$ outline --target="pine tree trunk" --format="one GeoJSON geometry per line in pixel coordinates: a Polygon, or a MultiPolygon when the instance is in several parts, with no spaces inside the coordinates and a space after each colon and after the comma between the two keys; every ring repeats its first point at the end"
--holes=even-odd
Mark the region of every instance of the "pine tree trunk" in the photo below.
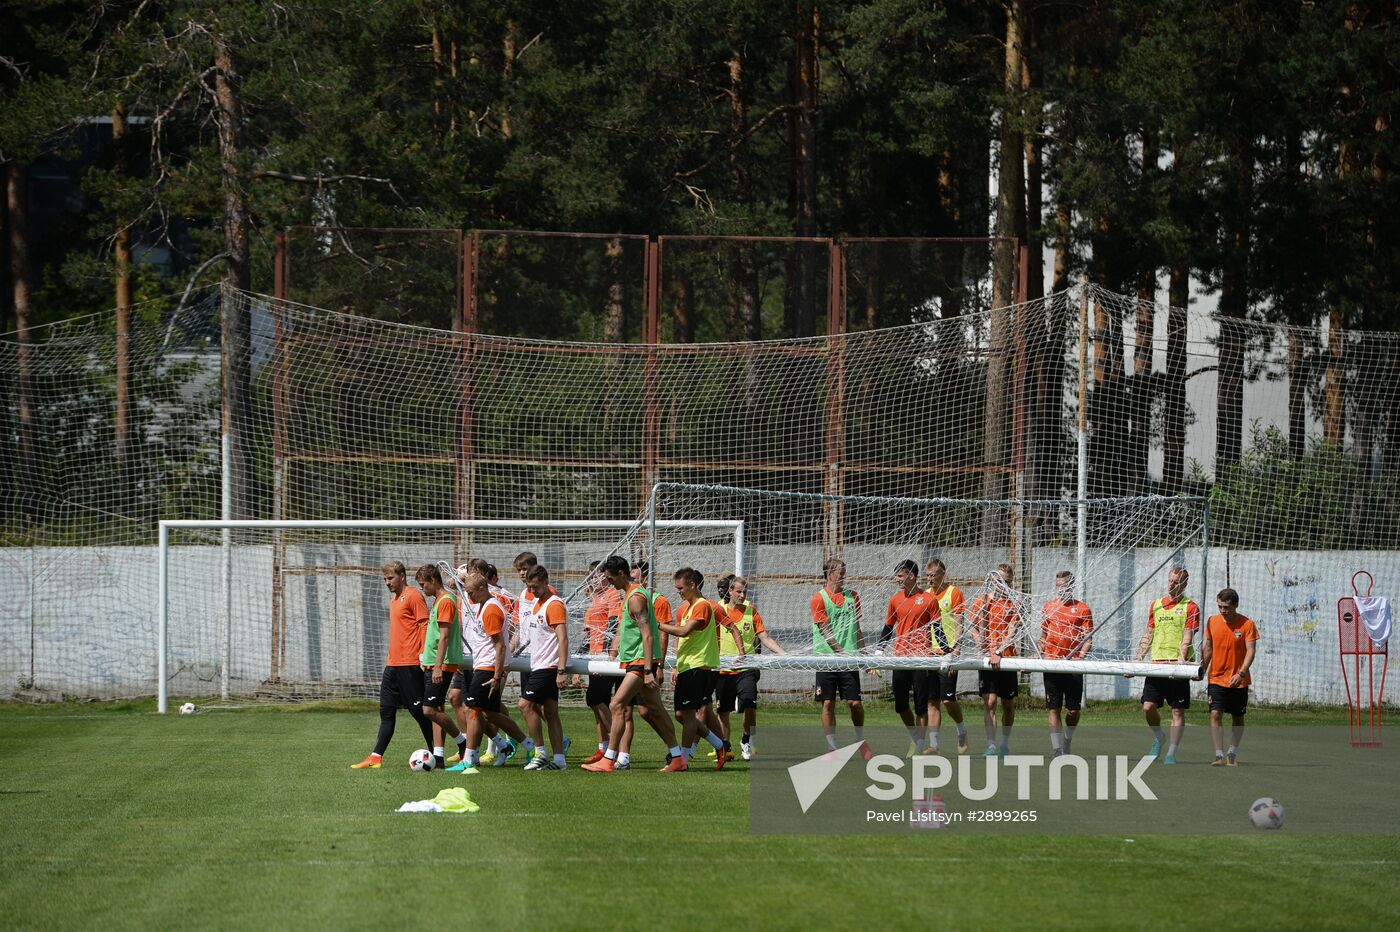
{"type": "Polygon", "coordinates": [[[692,281],[688,272],[682,271],[676,276],[676,300],[674,308],[674,324],[675,342],[683,344],[694,344],[696,335],[694,314],[692,281]]]}
{"type": "MultiPolygon", "coordinates": [[[[731,137],[730,162],[737,202],[747,210],[753,205],[753,182],[746,145],[739,144],[748,132],[747,90],[746,83],[746,59],[742,46],[742,37],[732,27],[729,33],[731,43],[729,66],[730,130],[731,137]]],[[[743,337],[751,342],[762,339],[761,307],[759,302],[757,273],[753,259],[748,250],[740,247],[736,263],[735,278],[738,291],[737,315],[743,327],[743,337]]]]}
{"type": "Polygon", "coordinates": [[[1287,333],[1288,423],[1288,438],[1290,454],[1293,458],[1302,460],[1306,452],[1306,409],[1307,373],[1305,349],[1302,332],[1290,326],[1287,333]]]}
{"type": "Polygon", "coordinates": [[[222,320],[224,370],[223,403],[224,430],[229,438],[232,454],[230,482],[233,518],[254,517],[251,460],[251,329],[248,306],[237,295],[250,289],[249,222],[243,187],[243,120],[241,102],[241,82],[237,57],[226,36],[216,35],[214,42],[216,117],[224,205],[225,295],[222,320]]]}
{"type": "Polygon", "coordinates": [[[500,130],[503,138],[510,141],[513,132],[511,119],[510,96],[514,65],[517,53],[516,22],[512,19],[507,19],[504,25],[502,49],[502,81],[500,130]]]}
{"type": "Polygon", "coordinates": [[[19,454],[16,470],[17,485],[20,495],[20,511],[26,526],[34,524],[38,514],[38,485],[41,474],[35,446],[37,424],[32,373],[32,309],[29,288],[30,276],[28,202],[29,191],[27,169],[13,162],[9,168],[7,186],[11,292],[17,347],[17,425],[19,454]]]}
{"type": "Polygon", "coordinates": [[[1188,307],[1190,298],[1189,287],[1189,268],[1183,259],[1178,258],[1171,266],[1168,300],[1166,363],[1166,384],[1163,441],[1164,448],[1163,471],[1164,493],[1169,494],[1179,492],[1184,485],[1185,462],[1186,388],[1188,307]]]}
{"type": "MultiPolygon", "coordinates": [[[[808,0],[799,0],[796,4],[796,25],[793,92],[794,96],[792,184],[794,231],[796,236],[811,237],[818,235],[816,216],[817,184],[815,111],[818,99],[819,73],[818,45],[820,36],[820,14],[818,6],[808,0]]],[[[794,335],[800,337],[816,334],[819,265],[817,261],[817,250],[808,244],[798,244],[791,293],[794,304],[791,316],[794,335]]]]}
{"type": "MultiPolygon", "coordinates": [[[[132,257],[130,225],[119,216],[114,236],[115,280],[115,437],[114,452],[115,466],[120,480],[126,478],[131,437],[130,408],[131,399],[130,308],[132,301],[132,257]]],[[[125,177],[127,171],[125,140],[127,125],[125,104],[118,100],[112,115],[112,141],[117,175],[125,177]]],[[[125,481],[119,481],[118,487],[125,490],[125,481]]]]}
{"type": "Polygon", "coordinates": [[[606,342],[619,344],[626,342],[626,320],[622,278],[623,241],[619,238],[612,238],[607,241],[605,255],[611,275],[611,280],[604,324],[606,342]]]}
{"type": "Polygon", "coordinates": [[[1252,207],[1254,158],[1251,141],[1240,133],[1233,141],[1231,156],[1234,201],[1231,207],[1222,277],[1218,347],[1218,384],[1216,442],[1216,475],[1238,462],[1243,452],[1244,321],[1248,310],[1248,287],[1250,235],[1249,219],[1252,207]]]}
{"type": "MultiPolygon", "coordinates": [[[[1134,340],[1133,381],[1128,426],[1131,451],[1128,473],[1130,488],[1140,492],[1149,484],[1148,463],[1154,404],[1153,379],[1153,345],[1157,272],[1154,262],[1149,257],[1139,271],[1134,340]]],[[[1159,154],[1156,135],[1149,130],[1143,130],[1141,175],[1144,186],[1150,184],[1156,172],[1159,154]]]]}
{"type": "MultiPolygon", "coordinates": [[[[946,146],[941,154],[937,176],[937,184],[940,211],[945,231],[952,236],[959,236],[963,234],[961,199],[955,172],[954,151],[946,146]]],[[[964,294],[962,283],[966,248],[958,244],[949,244],[942,247],[944,251],[941,264],[945,286],[942,290],[940,312],[943,319],[960,316],[963,310],[964,294]]]]}
{"type": "MultiPolygon", "coordinates": [[[[1006,4],[1006,35],[1002,90],[1008,99],[1000,120],[996,236],[992,305],[989,322],[989,340],[983,423],[983,498],[999,499],[1007,496],[1005,472],[1010,434],[1008,419],[1012,369],[1012,314],[1010,308],[1016,296],[1017,241],[1024,241],[1024,208],[1023,139],[1020,129],[1021,111],[1023,0],[1010,0],[1006,4]]],[[[1000,526],[1001,517],[989,508],[984,514],[982,532],[984,546],[999,542],[1007,529],[1000,526]]]]}

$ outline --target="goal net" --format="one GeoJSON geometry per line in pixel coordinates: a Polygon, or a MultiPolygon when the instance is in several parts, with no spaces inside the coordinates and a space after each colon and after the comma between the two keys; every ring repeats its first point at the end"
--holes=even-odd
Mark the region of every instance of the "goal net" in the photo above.
{"type": "MultiPolygon", "coordinates": [[[[1187,594],[1202,602],[1201,587],[1210,585],[1202,545],[1208,533],[1207,507],[1201,498],[1152,496],[1086,500],[965,500],[826,495],[675,483],[658,483],[637,532],[657,526],[639,549],[657,570],[657,586],[669,591],[671,573],[685,565],[698,569],[706,576],[705,595],[717,598],[714,584],[731,563],[723,544],[697,525],[697,521],[742,520],[746,528],[743,561],[748,593],[768,631],[787,653],[766,654],[748,662],[763,669],[763,685],[770,695],[803,695],[810,690],[812,670],[878,670],[939,667],[950,672],[986,669],[987,645],[977,632],[978,600],[994,600],[1014,618],[1004,669],[1020,671],[1034,689],[1047,669],[1109,675],[1090,679],[1090,694],[1107,698],[1122,693],[1123,673],[1192,676],[1196,665],[1135,663],[1150,601],[1164,594],[1168,571],[1180,566],[1192,574],[1187,594]],[[929,656],[907,655],[880,641],[899,563],[914,561],[920,590],[930,587],[929,571],[938,563],[965,603],[945,650],[932,642],[929,656]],[[859,596],[861,648],[844,656],[815,652],[811,601],[823,585],[822,564],[832,556],[845,562],[845,588],[859,596]],[[1062,659],[1044,644],[1046,609],[1064,594],[1055,577],[1065,571],[1074,575],[1074,593],[1092,607],[1094,626],[1087,656],[1062,659]]],[[[963,689],[975,688],[975,673],[966,674],[963,689]]]]}
{"type": "MultiPolygon", "coordinates": [[[[586,654],[585,616],[590,590],[584,585],[592,563],[620,551],[632,559],[653,533],[676,535],[677,545],[669,551],[680,559],[701,554],[680,543],[682,537],[704,542],[704,557],[734,570],[746,544],[741,519],[702,519],[651,524],[624,520],[478,520],[360,521],[169,520],[161,523],[158,547],[156,669],[159,707],[164,711],[170,696],[219,698],[239,702],[376,697],[389,638],[384,566],[396,561],[405,565],[409,586],[420,566],[458,567],[477,557],[497,569],[500,586],[517,596],[523,586],[513,563],[520,553],[531,552],[550,571],[550,582],[569,606],[569,641],[586,654]]],[[[149,664],[136,664],[143,676],[149,664]]]]}

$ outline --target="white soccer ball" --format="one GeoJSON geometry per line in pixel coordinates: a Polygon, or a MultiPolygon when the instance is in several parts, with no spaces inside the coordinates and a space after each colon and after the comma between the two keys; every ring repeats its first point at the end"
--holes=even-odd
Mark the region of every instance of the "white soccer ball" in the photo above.
{"type": "Polygon", "coordinates": [[[191,715],[196,712],[196,708],[194,704],[190,702],[186,702],[179,709],[180,714],[185,715],[191,715]]]}
{"type": "Polygon", "coordinates": [[[1256,800],[1251,804],[1249,811],[1249,817],[1252,824],[1258,829],[1278,829],[1282,827],[1284,814],[1282,805],[1273,798],[1264,797],[1256,800]]]}
{"type": "Polygon", "coordinates": [[[434,768],[435,760],[430,751],[426,749],[419,749],[412,752],[409,758],[409,765],[411,770],[418,772],[425,772],[430,771],[434,768]]]}

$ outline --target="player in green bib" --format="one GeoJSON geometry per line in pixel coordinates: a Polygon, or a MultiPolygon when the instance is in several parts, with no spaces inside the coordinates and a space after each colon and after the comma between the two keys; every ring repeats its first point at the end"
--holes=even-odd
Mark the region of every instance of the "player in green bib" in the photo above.
{"type": "MultiPolygon", "coordinates": [[[[721,626],[719,630],[721,663],[727,658],[742,658],[757,654],[762,648],[780,655],[787,652],[766,630],[762,616],[748,596],[747,579],[727,572],[718,583],[719,597],[716,604],[721,626]]],[[[740,746],[742,758],[747,761],[753,757],[760,672],[757,668],[742,669],[721,669],[716,690],[716,702],[722,737],[732,743],[730,715],[738,710],[743,716],[740,746]]]]}
{"type": "MultiPolygon", "coordinates": [[[[1190,575],[1184,567],[1175,567],[1168,573],[1168,595],[1153,601],[1149,609],[1147,627],[1140,641],[1135,659],[1140,661],[1149,656],[1153,663],[1188,662],[1194,658],[1193,642],[1195,633],[1200,627],[1200,607],[1184,593],[1190,575]]],[[[1171,735],[1161,762],[1165,765],[1175,765],[1177,752],[1185,730],[1185,714],[1190,705],[1190,680],[1150,676],[1145,678],[1141,699],[1146,722],[1155,736],[1148,755],[1156,759],[1162,750],[1164,741],[1159,709],[1164,704],[1171,708],[1171,735]]]]}
{"type": "MultiPolygon", "coordinates": [[[[838,558],[830,558],[823,564],[824,586],[809,600],[812,619],[812,652],[818,655],[858,655],[864,649],[864,639],[860,629],[861,605],[858,593],[844,587],[846,564],[838,558]]],[[[846,670],[824,670],[816,673],[816,700],[822,704],[822,723],[829,751],[836,751],[835,701],[840,698],[847,702],[856,740],[860,743],[862,756],[868,761],[873,755],[865,741],[863,732],[864,716],[858,667],[846,670]]]]}
{"type": "Polygon", "coordinates": [[[655,595],[630,580],[631,564],[625,557],[613,554],[600,565],[599,572],[607,582],[622,593],[622,608],[619,620],[618,659],[624,677],[611,702],[612,727],[603,759],[591,764],[584,764],[581,769],[595,773],[614,772],[633,697],[638,694],[642,700],[642,717],[656,732],[668,748],[667,772],[685,771],[688,767],[676,740],[675,730],[661,703],[659,677],[664,658],[659,654],[660,636],[654,608],[655,595]]]}
{"type": "Polygon", "coordinates": [[[679,623],[658,623],[662,633],[676,639],[676,675],[674,693],[676,716],[682,725],[681,748],[687,765],[693,756],[696,742],[702,737],[716,749],[716,770],[722,769],[731,756],[722,738],[703,720],[710,711],[719,665],[719,646],[717,614],[713,603],[701,595],[703,574],[687,566],[674,574],[674,584],[681,601],[679,623]]]}
{"type": "Polygon", "coordinates": [[[446,701],[451,682],[463,659],[459,612],[456,598],[443,583],[438,566],[426,563],[416,571],[415,577],[427,599],[434,600],[430,611],[420,663],[424,670],[424,694],[422,709],[424,715],[433,725],[433,751],[436,767],[444,768],[444,733],[453,737],[460,749],[465,747],[466,739],[457,725],[445,711],[446,701]]]}

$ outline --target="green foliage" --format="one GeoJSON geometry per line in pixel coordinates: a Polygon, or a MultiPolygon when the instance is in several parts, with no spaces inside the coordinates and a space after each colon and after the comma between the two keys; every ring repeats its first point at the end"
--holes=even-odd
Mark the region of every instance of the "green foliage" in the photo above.
{"type": "Polygon", "coordinates": [[[1388,474],[1368,475],[1363,464],[1336,447],[1317,440],[1302,458],[1291,456],[1287,437],[1277,428],[1255,426],[1252,445],[1238,462],[1223,471],[1209,491],[1212,545],[1249,549],[1291,549],[1341,550],[1394,549],[1400,546],[1400,478],[1388,474]]]}

